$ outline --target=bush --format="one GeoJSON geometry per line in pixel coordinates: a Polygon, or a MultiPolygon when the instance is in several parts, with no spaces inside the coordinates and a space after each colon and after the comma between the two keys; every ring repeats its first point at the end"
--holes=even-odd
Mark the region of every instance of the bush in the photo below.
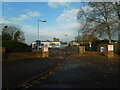
{"type": "Polygon", "coordinates": [[[6,52],[28,52],[33,51],[31,49],[27,44],[15,41],[9,40],[3,40],[2,43],[2,47],[6,48],[6,52]]]}

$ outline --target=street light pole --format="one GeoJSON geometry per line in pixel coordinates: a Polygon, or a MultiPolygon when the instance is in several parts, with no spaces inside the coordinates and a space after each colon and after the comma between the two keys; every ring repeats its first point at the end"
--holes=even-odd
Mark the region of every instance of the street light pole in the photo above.
{"type": "Polygon", "coordinates": [[[39,30],[39,21],[44,22],[46,22],[46,20],[38,20],[38,39],[40,39],[39,30]]]}
{"type": "Polygon", "coordinates": [[[38,22],[38,39],[40,39],[39,36],[39,19],[38,22]]]}
{"type": "Polygon", "coordinates": [[[39,51],[40,41],[41,43],[40,38],[39,32],[40,34],[39,29],[39,21],[44,22],[46,22],[46,20],[38,20],[38,37],[36,41],[37,48],[39,51]]]}

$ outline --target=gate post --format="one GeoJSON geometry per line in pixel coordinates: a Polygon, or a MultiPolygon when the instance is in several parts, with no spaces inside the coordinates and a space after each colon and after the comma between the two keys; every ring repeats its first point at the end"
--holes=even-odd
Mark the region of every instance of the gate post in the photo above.
{"type": "Polygon", "coordinates": [[[42,57],[44,58],[45,57],[49,57],[49,48],[47,47],[42,47],[42,57]]]}
{"type": "Polygon", "coordinates": [[[108,58],[114,57],[114,47],[111,43],[111,45],[107,45],[107,54],[108,58]]]}
{"type": "Polygon", "coordinates": [[[85,53],[85,46],[79,46],[79,52],[80,54],[85,53]]]}

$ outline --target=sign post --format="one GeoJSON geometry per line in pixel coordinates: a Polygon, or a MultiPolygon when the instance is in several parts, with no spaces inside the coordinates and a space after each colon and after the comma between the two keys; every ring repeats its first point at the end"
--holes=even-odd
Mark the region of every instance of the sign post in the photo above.
{"type": "Polygon", "coordinates": [[[36,42],[37,48],[39,50],[41,43],[40,39],[38,39],[34,42],[36,42]]]}
{"type": "Polygon", "coordinates": [[[108,51],[108,52],[107,56],[108,54],[108,58],[114,57],[114,46],[112,45],[107,45],[108,51]]]}
{"type": "Polygon", "coordinates": [[[92,46],[92,41],[89,41],[89,46],[91,52],[92,46]]]}
{"type": "Polygon", "coordinates": [[[100,47],[100,52],[103,52],[101,53],[105,52],[105,48],[104,47],[100,47]]]}

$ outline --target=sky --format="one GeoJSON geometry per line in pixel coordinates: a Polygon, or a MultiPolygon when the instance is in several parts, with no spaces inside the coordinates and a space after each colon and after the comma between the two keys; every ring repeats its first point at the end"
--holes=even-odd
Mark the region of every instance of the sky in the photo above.
{"type": "Polygon", "coordinates": [[[46,22],[41,22],[39,21],[39,32],[41,41],[46,40],[51,40],[54,38],[59,38],[61,42],[62,41],[69,41],[74,40],[74,39],[77,34],[77,32],[79,28],[79,24],[77,21],[77,13],[80,7],[82,7],[86,5],[88,3],[78,2],[2,2],[2,23],[7,24],[14,25],[20,28],[24,32],[25,36],[25,43],[30,44],[38,38],[38,20],[42,20],[42,19],[48,21],[46,22]]]}

